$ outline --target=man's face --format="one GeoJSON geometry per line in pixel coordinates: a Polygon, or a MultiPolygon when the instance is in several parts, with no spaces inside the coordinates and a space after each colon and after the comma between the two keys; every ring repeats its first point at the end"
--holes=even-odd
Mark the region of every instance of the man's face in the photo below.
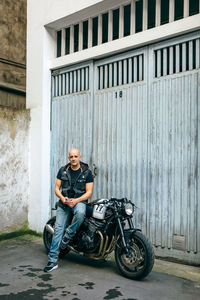
{"type": "Polygon", "coordinates": [[[80,163],[81,157],[78,149],[71,149],[69,153],[69,160],[72,168],[76,168],[80,166],[80,163]]]}

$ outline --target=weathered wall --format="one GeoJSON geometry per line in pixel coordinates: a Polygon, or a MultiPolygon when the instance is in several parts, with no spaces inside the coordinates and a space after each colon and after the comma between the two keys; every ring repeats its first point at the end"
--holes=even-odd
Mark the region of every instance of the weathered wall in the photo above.
{"type": "Polygon", "coordinates": [[[26,56],[26,0],[0,0],[0,36],[1,40],[0,53],[0,57],[14,61],[20,63],[25,64],[26,56]]]}
{"type": "Polygon", "coordinates": [[[29,178],[28,167],[28,155],[29,151],[28,146],[29,142],[29,131],[30,117],[29,110],[18,110],[2,107],[0,107],[0,154],[1,152],[0,161],[0,232],[6,232],[15,230],[21,227],[28,217],[29,178]]]}
{"type": "Polygon", "coordinates": [[[26,0],[1,0],[0,3],[0,70],[0,90],[2,91],[0,95],[0,105],[17,108],[25,108],[26,101],[25,97],[26,81],[26,0]]]}
{"type": "Polygon", "coordinates": [[[28,218],[29,175],[28,171],[29,135],[30,114],[29,110],[25,110],[26,100],[26,44],[26,0],[1,0],[0,3],[0,91],[0,232],[6,232],[15,230],[21,227],[28,218]]]}

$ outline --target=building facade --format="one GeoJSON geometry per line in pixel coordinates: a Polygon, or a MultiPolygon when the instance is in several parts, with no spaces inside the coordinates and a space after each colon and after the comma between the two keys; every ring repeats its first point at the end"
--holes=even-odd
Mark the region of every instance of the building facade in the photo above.
{"type": "Polygon", "coordinates": [[[29,144],[29,131],[30,117],[29,110],[26,110],[26,0],[4,0],[0,2],[0,38],[1,42],[0,47],[0,154],[1,152],[0,162],[0,232],[6,232],[15,230],[21,227],[28,217],[29,189],[29,166],[28,162],[29,144]]]}
{"type": "Polygon", "coordinates": [[[198,217],[200,212],[199,193],[199,108],[200,44],[200,0],[169,1],[155,0],[156,1],[140,0],[75,1],[71,3],[64,1],[43,1],[39,8],[35,6],[35,1],[28,0],[28,37],[27,106],[31,113],[30,142],[30,193],[29,222],[32,228],[40,231],[45,223],[56,200],[53,189],[58,168],[66,163],[68,150],[72,147],[78,147],[82,153],[83,159],[89,163],[95,175],[94,198],[105,197],[126,197],[132,200],[137,206],[135,222],[155,245],[156,255],[176,257],[197,264],[200,259],[200,222],[198,217]]]}

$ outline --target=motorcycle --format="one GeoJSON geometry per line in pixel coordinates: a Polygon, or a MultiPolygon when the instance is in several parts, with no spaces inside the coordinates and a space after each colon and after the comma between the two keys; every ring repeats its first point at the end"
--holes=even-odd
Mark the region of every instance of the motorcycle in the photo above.
{"type": "MultiPolygon", "coordinates": [[[[85,220],[66,249],[60,251],[60,258],[66,255],[70,250],[96,260],[105,260],[110,253],[114,251],[116,264],[121,275],[130,279],[139,280],[145,278],[152,270],[154,263],[154,252],[151,244],[148,240],[142,233],[140,229],[134,227],[133,222],[133,214],[135,209],[135,205],[131,201],[126,198],[118,199],[113,198],[109,199],[99,199],[87,204],[87,211],[85,220]]],[[[54,215],[47,223],[44,228],[43,235],[44,245],[48,254],[49,251],[55,226],[56,218],[54,215]]],[[[57,209],[58,202],[57,204],[55,209],[57,209]]]]}

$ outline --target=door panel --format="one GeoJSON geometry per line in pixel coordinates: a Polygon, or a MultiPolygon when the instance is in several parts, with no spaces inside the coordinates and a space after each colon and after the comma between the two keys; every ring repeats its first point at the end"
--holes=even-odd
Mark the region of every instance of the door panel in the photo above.
{"type": "Polygon", "coordinates": [[[68,162],[68,153],[70,149],[74,147],[80,149],[82,160],[91,165],[92,163],[91,159],[92,155],[92,135],[93,111],[92,94],[90,90],[89,81],[92,76],[88,65],[70,70],[71,69],[62,70],[61,74],[55,75],[53,79],[53,89],[54,87],[52,102],[51,134],[51,200],[53,208],[58,199],[55,195],[54,190],[56,176],[59,168],[68,162]]]}
{"type": "Polygon", "coordinates": [[[150,225],[149,227],[151,239],[156,246],[172,248],[172,236],[182,236],[185,240],[185,248],[189,251],[196,251],[197,243],[196,239],[197,235],[191,235],[190,232],[194,233],[197,227],[197,218],[196,209],[198,200],[197,196],[198,176],[197,178],[198,152],[198,146],[197,142],[198,132],[198,72],[194,72],[189,74],[171,76],[163,81],[163,79],[155,80],[152,86],[151,101],[151,106],[149,109],[149,125],[148,136],[149,152],[148,157],[150,177],[150,183],[149,198],[151,201],[151,209],[149,215],[150,225]]]}
{"type": "Polygon", "coordinates": [[[129,53],[128,57],[123,56],[113,59],[105,60],[96,64],[96,89],[94,99],[94,128],[93,151],[93,160],[98,169],[98,175],[95,179],[95,185],[94,194],[96,198],[105,197],[126,197],[132,200],[140,209],[136,215],[137,226],[141,227],[145,227],[145,209],[147,198],[146,186],[147,172],[147,102],[146,65],[144,53],[140,49],[140,52],[129,53]]]}

